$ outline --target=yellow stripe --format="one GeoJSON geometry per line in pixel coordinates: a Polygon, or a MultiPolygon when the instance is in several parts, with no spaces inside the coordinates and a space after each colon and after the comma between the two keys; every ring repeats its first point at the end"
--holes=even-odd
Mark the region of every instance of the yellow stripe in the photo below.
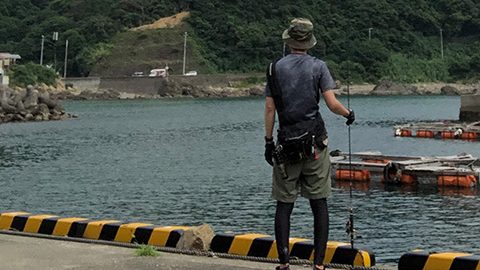
{"type": "Polygon", "coordinates": [[[242,235],[236,235],[233,240],[229,250],[228,254],[247,255],[253,242],[256,238],[259,238],[270,237],[269,235],[261,234],[246,234],[242,235]]]}
{"type": "Polygon", "coordinates": [[[278,254],[277,249],[276,241],[274,241],[271,247],[267,256],[267,258],[278,258],[278,254]]]}
{"type": "Polygon", "coordinates": [[[36,216],[32,216],[28,217],[27,221],[24,228],[23,232],[34,233],[38,233],[38,231],[43,220],[49,218],[56,217],[58,216],[50,215],[34,215],[36,216]]]}
{"type": "Polygon", "coordinates": [[[134,235],[136,228],[144,226],[150,226],[153,224],[139,223],[131,223],[129,224],[124,224],[120,226],[118,230],[115,238],[114,241],[119,242],[121,242],[130,243],[134,235]]]}
{"type": "Polygon", "coordinates": [[[353,265],[356,266],[367,267],[371,267],[371,260],[370,255],[368,252],[361,250],[359,250],[356,255],[353,265]]]}
{"type": "MultiPolygon", "coordinates": [[[[341,242],[333,241],[329,241],[328,243],[327,241],[326,255],[325,253],[324,263],[330,263],[332,260],[336,250],[339,246],[344,246],[349,244],[341,242]]],[[[313,261],[313,253],[312,255],[309,259],[313,261]]]]}
{"type": "Polygon", "coordinates": [[[423,269],[426,270],[449,270],[451,265],[452,265],[453,261],[456,257],[465,256],[471,256],[471,254],[463,253],[441,253],[437,254],[430,254],[425,265],[423,269]]]}
{"type": "Polygon", "coordinates": [[[26,215],[30,213],[22,212],[11,212],[9,213],[2,213],[0,216],[0,230],[9,230],[11,227],[14,217],[17,216],[22,215],[26,215]]]}
{"type": "Polygon", "coordinates": [[[90,222],[88,223],[84,233],[83,236],[83,238],[93,239],[98,240],[102,229],[105,224],[116,223],[120,221],[114,220],[101,220],[103,221],[98,221],[90,222]]]}
{"type": "Polygon", "coordinates": [[[189,228],[190,227],[182,226],[169,226],[165,227],[161,227],[155,228],[154,229],[151,235],[148,243],[149,245],[158,246],[164,247],[166,244],[171,231],[178,230],[188,230],[189,228]]]}
{"type": "Polygon", "coordinates": [[[63,219],[58,219],[53,232],[52,235],[57,236],[67,236],[73,222],[88,220],[85,218],[61,218],[63,219]]]}
{"type": "MultiPolygon", "coordinates": [[[[278,255],[276,242],[275,240],[267,256],[269,258],[278,258],[278,255]]],[[[290,238],[289,241],[289,251],[291,252],[292,249],[294,244],[298,242],[301,242],[308,241],[308,239],[300,238],[290,238]]],[[[312,254],[311,257],[313,256],[312,254]]],[[[313,255],[313,252],[312,253],[313,255]]]]}

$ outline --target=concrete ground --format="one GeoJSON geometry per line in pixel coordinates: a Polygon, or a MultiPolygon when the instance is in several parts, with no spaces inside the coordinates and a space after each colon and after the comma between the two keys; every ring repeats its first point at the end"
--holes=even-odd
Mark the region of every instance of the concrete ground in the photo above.
{"type": "MultiPolygon", "coordinates": [[[[28,269],[45,270],[61,270],[65,269],[74,270],[94,269],[111,270],[128,270],[132,269],[141,270],[153,269],[170,270],[246,270],[258,269],[273,270],[276,265],[238,260],[180,255],[169,253],[161,253],[156,257],[140,257],[135,254],[135,249],[93,244],[62,241],[9,235],[0,234],[0,269],[5,270],[28,269]]],[[[293,270],[308,270],[310,267],[294,266],[293,270]]]]}

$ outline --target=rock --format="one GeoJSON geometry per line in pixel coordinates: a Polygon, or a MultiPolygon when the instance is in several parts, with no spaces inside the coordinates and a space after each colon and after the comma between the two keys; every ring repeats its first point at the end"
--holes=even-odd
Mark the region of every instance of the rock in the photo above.
{"type": "Polygon", "coordinates": [[[25,116],[25,120],[27,121],[31,121],[34,120],[34,116],[30,113],[27,113],[25,116]]]}
{"type": "Polygon", "coordinates": [[[24,111],[25,109],[24,102],[23,104],[22,100],[19,100],[17,104],[16,105],[16,109],[17,107],[18,111],[24,111]]]}
{"type": "Polygon", "coordinates": [[[45,104],[39,104],[33,111],[32,109],[32,114],[36,116],[39,115],[46,115],[50,114],[50,111],[47,105],[45,104]]]}
{"type": "Polygon", "coordinates": [[[441,94],[446,95],[459,95],[459,90],[456,88],[452,86],[448,85],[444,86],[443,86],[440,91],[441,91],[441,94]]]}
{"type": "Polygon", "coordinates": [[[249,89],[248,92],[250,96],[262,96],[264,92],[264,86],[263,88],[260,84],[259,86],[255,86],[249,89]]]}
{"type": "Polygon", "coordinates": [[[19,114],[15,114],[14,116],[13,114],[13,121],[25,121],[25,118],[19,114]]]}
{"type": "Polygon", "coordinates": [[[370,93],[370,94],[377,95],[414,95],[418,94],[417,87],[413,85],[401,84],[397,84],[390,81],[381,81],[370,93]]]}
{"type": "Polygon", "coordinates": [[[33,89],[28,89],[27,87],[27,93],[25,98],[23,102],[25,107],[27,109],[35,107],[38,105],[38,91],[33,89]]]}
{"type": "Polygon", "coordinates": [[[207,224],[203,224],[203,225],[195,227],[185,231],[177,244],[176,248],[183,249],[209,251],[211,242],[214,236],[214,232],[211,226],[207,224]]]}
{"type": "Polygon", "coordinates": [[[47,92],[43,92],[45,93],[39,93],[38,99],[39,103],[47,104],[48,108],[55,108],[57,105],[59,103],[51,99],[49,93],[47,92]]]}

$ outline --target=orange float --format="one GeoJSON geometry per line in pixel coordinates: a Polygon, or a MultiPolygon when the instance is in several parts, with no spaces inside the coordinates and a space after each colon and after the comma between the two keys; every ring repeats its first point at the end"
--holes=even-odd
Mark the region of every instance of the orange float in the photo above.
{"type": "Polygon", "coordinates": [[[466,133],[462,133],[460,138],[464,140],[476,140],[477,138],[477,134],[474,132],[464,132],[466,133]]]}
{"type": "Polygon", "coordinates": [[[406,174],[402,174],[401,179],[400,177],[400,181],[402,184],[411,185],[417,183],[417,177],[413,175],[406,174]]]}
{"type": "Polygon", "coordinates": [[[369,171],[367,170],[351,170],[351,171],[347,169],[337,169],[336,172],[336,179],[339,180],[349,180],[361,182],[365,182],[370,180],[371,176],[369,171]]]}
{"type": "Polygon", "coordinates": [[[418,130],[416,133],[416,137],[429,138],[433,138],[434,136],[434,132],[429,130],[418,130]]]}
{"type": "Polygon", "coordinates": [[[455,139],[456,135],[455,137],[455,132],[453,131],[442,131],[441,134],[441,138],[444,139],[455,139]]]}
{"type": "Polygon", "coordinates": [[[439,186],[464,187],[473,187],[477,185],[477,180],[475,176],[473,175],[446,175],[444,176],[438,176],[437,178],[437,182],[439,186]]]}
{"type": "Polygon", "coordinates": [[[412,135],[412,131],[410,130],[406,130],[402,129],[401,131],[400,129],[400,136],[403,137],[411,137],[412,135]]]}

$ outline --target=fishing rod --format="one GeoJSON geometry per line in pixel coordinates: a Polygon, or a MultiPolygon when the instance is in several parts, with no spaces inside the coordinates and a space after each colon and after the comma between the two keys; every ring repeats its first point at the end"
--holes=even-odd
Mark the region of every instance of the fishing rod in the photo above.
{"type": "MultiPolygon", "coordinates": [[[[351,125],[348,125],[348,142],[349,164],[349,175],[350,173],[349,182],[349,193],[350,199],[349,214],[349,218],[347,222],[346,229],[350,237],[351,248],[354,249],[355,232],[354,225],[353,199],[353,184],[352,165],[352,161],[351,138],[351,125]]],[[[350,112],[350,68],[348,64],[347,71],[347,107],[350,112]]]]}

